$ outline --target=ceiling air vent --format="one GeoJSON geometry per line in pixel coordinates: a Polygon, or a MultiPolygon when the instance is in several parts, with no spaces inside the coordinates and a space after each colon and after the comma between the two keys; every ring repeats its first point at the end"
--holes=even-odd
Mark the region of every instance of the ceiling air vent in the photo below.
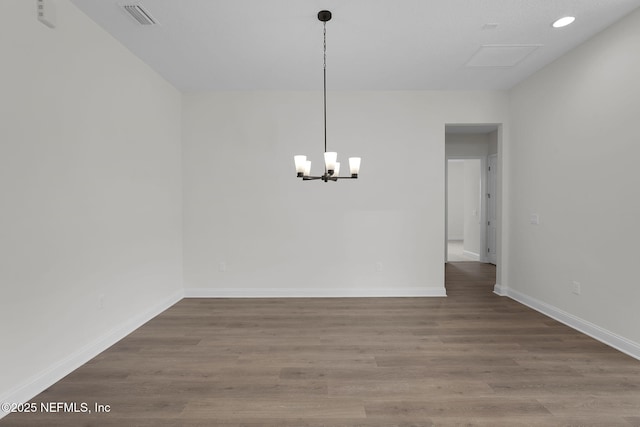
{"type": "Polygon", "coordinates": [[[158,23],[152,18],[150,14],[146,11],[139,5],[124,5],[123,8],[138,22],[142,25],[154,25],[158,23]]]}

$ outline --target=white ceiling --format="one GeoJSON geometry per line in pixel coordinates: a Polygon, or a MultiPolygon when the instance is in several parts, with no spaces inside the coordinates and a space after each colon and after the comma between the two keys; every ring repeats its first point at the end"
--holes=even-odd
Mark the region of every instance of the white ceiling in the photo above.
{"type": "Polygon", "coordinates": [[[508,89],[639,6],[639,0],[290,0],[72,0],[78,7],[175,86],[184,91],[215,90],[311,90],[322,88],[322,24],[317,19],[317,11],[324,9],[332,10],[333,18],[327,25],[327,84],[329,90],[481,90],[508,89]],[[160,23],[155,26],[141,26],[122,9],[123,4],[139,4],[160,23]],[[562,29],[552,29],[551,22],[565,15],[576,16],[575,23],[562,29]],[[496,29],[484,29],[485,24],[498,24],[496,29]],[[521,56],[509,56],[511,51],[521,56]]]}

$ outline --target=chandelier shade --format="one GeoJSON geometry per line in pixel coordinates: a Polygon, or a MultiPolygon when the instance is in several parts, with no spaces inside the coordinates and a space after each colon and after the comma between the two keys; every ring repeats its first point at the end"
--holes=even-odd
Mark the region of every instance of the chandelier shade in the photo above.
{"type": "Polygon", "coordinates": [[[359,157],[350,157],[349,160],[350,173],[357,176],[359,173],[361,158],[359,157]]]}

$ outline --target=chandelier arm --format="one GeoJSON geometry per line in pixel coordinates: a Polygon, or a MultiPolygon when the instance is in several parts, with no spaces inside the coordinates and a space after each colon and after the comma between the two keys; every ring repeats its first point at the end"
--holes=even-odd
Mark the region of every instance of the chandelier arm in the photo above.
{"type": "Polygon", "coordinates": [[[358,178],[357,174],[353,174],[350,176],[333,176],[326,174],[325,175],[319,176],[307,176],[299,177],[306,181],[307,180],[324,180],[325,182],[330,181],[334,181],[346,179],[356,179],[358,178]]]}

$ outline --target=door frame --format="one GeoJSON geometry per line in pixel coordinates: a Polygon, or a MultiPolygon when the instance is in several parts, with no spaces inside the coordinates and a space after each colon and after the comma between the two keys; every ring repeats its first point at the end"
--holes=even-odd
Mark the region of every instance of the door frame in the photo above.
{"type": "Polygon", "coordinates": [[[486,191],[488,195],[490,191],[489,185],[490,183],[490,174],[494,173],[494,191],[492,200],[487,200],[487,211],[486,209],[487,219],[484,225],[485,227],[487,239],[487,251],[485,254],[488,262],[497,265],[498,259],[497,249],[498,245],[498,230],[499,226],[498,215],[498,175],[499,171],[498,164],[498,153],[487,155],[487,167],[486,169],[487,185],[486,191]],[[494,250],[493,252],[489,252],[489,237],[492,227],[495,227],[494,250]],[[494,204],[495,216],[493,225],[489,225],[489,205],[494,204]],[[496,170],[490,171],[489,168],[492,159],[495,159],[494,165],[496,170]]]}
{"type": "MultiPolygon", "coordinates": [[[[496,207],[497,226],[496,235],[496,282],[494,286],[494,293],[498,295],[506,295],[506,290],[508,286],[506,282],[507,278],[505,273],[508,262],[508,249],[505,237],[506,227],[505,227],[508,217],[507,213],[505,212],[504,195],[507,191],[508,183],[508,170],[507,166],[509,157],[507,147],[508,126],[505,122],[479,121],[474,122],[464,121],[448,121],[443,122],[442,135],[442,140],[445,165],[445,208],[447,208],[448,201],[446,198],[448,172],[446,154],[446,131],[448,126],[464,127],[471,126],[475,127],[492,126],[497,130],[497,180],[496,184],[497,188],[496,207]]],[[[446,239],[447,218],[445,214],[444,252],[446,261],[447,252],[446,239]]],[[[443,273],[446,265],[447,264],[443,264],[443,273]]]]}

